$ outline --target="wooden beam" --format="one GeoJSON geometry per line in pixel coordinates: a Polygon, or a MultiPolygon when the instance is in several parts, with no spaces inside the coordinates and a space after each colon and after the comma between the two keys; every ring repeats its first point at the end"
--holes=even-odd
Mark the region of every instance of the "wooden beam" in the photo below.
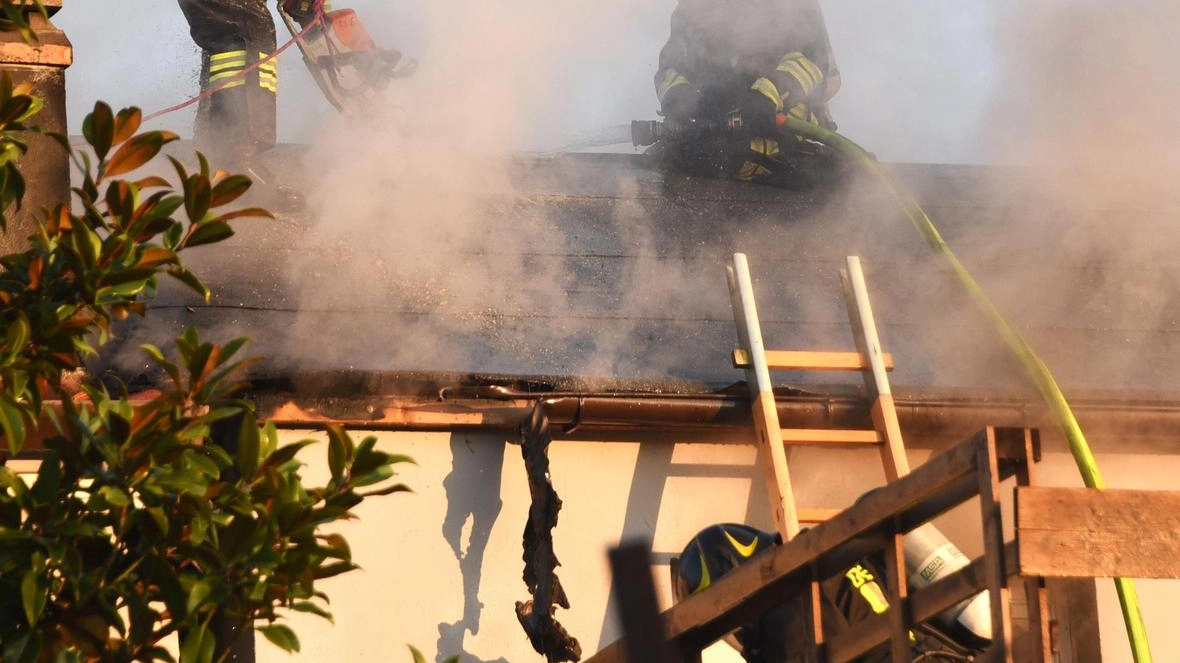
{"type": "Polygon", "coordinates": [[[781,434],[784,443],[795,445],[874,445],[881,444],[885,438],[876,430],[866,429],[829,429],[792,428],[782,429],[781,434]]]}
{"type": "Polygon", "coordinates": [[[1080,488],[1018,487],[1016,493],[1016,523],[1020,552],[1020,574],[1054,578],[1085,577],[1180,578],[1180,491],[1100,490],[1080,488]]]}
{"type": "MultiPolygon", "coordinates": [[[[765,350],[766,361],[770,370],[864,371],[871,367],[870,359],[864,354],[853,351],[813,351],[765,350]]],[[[744,348],[733,349],[732,360],[735,368],[748,368],[751,364],[749,352],[744,348]]],[[[893,354],[884,352],[883,359],[886,370],[893,370],[895,366],[893,354]]]]}

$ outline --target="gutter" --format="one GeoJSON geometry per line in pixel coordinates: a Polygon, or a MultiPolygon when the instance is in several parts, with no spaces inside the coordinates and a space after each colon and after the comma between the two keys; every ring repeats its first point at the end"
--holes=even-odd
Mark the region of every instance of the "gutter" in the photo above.
{"type": "MultiPolygon", "coordinates": [[[[317,429],[331,422],[359,430],[441,432],[478,431],[510,433],[514,435],[537,402],[544,402],[555,437],[571,439],[602,439],[606,437],[677,434],[677,441],[749,443],[752,431],[749,398],[735,394],[595,393],[531,393],[496,387],[442,389],[436,399],[363,397],[292,399],[276,394],[258,396],[259,417],[287,429],[317,429]]],[[[937,448],[954,443],[986,425],[1040,428],[1049,441],[1059,437],[1051,414],[1039,400],[1015,398],[951,397],[928,394],[895,392],[896,409],[910,448],[937,448]]],[[[1073,399],[1072,403],[1082,425],[1101,446],[1126,452],[1180,453],[1180,400],[1073,399]]],[[[868,403],[857,394],[789,394],[775,397],[782,425],[794,428],[871,428],[868,403]]]]}

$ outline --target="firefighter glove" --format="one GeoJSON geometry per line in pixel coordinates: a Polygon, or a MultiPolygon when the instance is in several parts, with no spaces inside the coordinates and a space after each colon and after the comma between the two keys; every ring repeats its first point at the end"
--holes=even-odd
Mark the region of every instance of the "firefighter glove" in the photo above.
{"type": "Polygon", "coordinates": [[[744,128],[753,134],[763,136],[775,134],[776,129],[776,117],[778,110],[774,101],[764,93],[756,89],[750,89],[745,94],[738,106],[744,128]]]}
{"type": "Polygon", "coordinates": [[[313,0],[280,0],[282,8],[289,16],[301,25],[305,25],[315,18],[317,5],[323,4],[313,0]]]}

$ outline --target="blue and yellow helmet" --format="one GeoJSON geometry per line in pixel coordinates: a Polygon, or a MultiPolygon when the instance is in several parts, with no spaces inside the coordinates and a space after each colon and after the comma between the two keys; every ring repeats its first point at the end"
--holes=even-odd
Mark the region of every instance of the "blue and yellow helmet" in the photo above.
{"type": "Polygon", "coordinates": [[[673,571],[673,592],[677,602],[708,587],[712,583],[757,554],[781,541],[777,535],[740,524],[725,523],[708,526],[690,540],[679,557],[675,561],[673,571]]]}

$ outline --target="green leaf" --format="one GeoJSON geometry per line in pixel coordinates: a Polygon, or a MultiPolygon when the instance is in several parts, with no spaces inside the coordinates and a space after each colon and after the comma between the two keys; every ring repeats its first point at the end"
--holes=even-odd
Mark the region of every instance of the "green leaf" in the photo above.
{"type": "Polygon", "coordinates": [[[328,459],[331,477],[338,486],[342,483],[349,459],[351,445],[345,432],[338,426],[333,425],[328,427],[329,444],[328,453],[328,459]]]}
{"type": "Polygon", "coordinates": [[[412,656],[413,663],[426,663],[426,660],[422,653],[415,647],[407,644],[412,656]]]}
{"type": "Polygon", "coordinates": [[[210,221],[227,221],[238,218],[249,218],[253,217],[274,219],[274,214],[264,208],[256,207],[252,207],[235,210],[221,214],[210,221]]]}
{"type": "Polygon", "coordinates": [[[31,489],[31,494],[35,500],[44,504],[53,504],[59,500],[59,492],[62,480],[62,471],[60,455],[57,451],[51,450],[42,461],[39,468],[37,478],[31,489]]]}
{"type": "Polygon", "coordinates": [[[220,470],[214,461],[192,449],[187,449],[183,455],[183,461],[186,467],[193,469],[213,479],[220,477],[220,470]]]}
{"type": "Polygon", "coordinates": [[[234,235],[234,231],[231,226],[223,221],[214,220],[199,224],[184,243],[184,248],[189,248],[205,244],[220,242],[234,235]]]}
{"type": "Polygon", "coordinates": [[[249,177],[242,175],[231,175],[218,182],[213,188],[212,192],[211,207],[218,207],[230,203],[242,196],[250,187],[252,183],[249,177]]]}
{"type": "Polygon", "coordinates": [[[201,296],[207,304],[211,298],[211,293],[201,280],[191,271],[184,269],[172,273],[173,276],[201,296]]]}
{"type": "Polygon", "coordinates": [[[204,218],[208,211],[212,198],[212,191],[209,179],[203,175],[194,175],[184,182],[185,208],[189,218],[194,223],[198,223],[204,218]]]}
{"type": "Polygon", "coordinates": [[[142,121],[142,111],[138,108],[130,107],[120,110],[114,120],[114,127],[113,144],[120,144],[126,141],[133,136],[140,126],[142,121]]]}
{"type": "Polygon", "coordinates": [[[123,507],[129,505],[132,501],[130,495],[120,487],[109,485],[103,487],[98,490],[97,495],[107,503],[115,507],[123,507]]]}
{"type": "Polygon", "coordinates": [[[23,409],[14,403],[8,394],[2,394],[0,398],[0,425],[7,439],[9,452],[14,456],[22,450],[25,439],[26,432],[23,409]]]}
{"type": "Polygon", "coordinates": [[[25,615],[27,622],[31,627],[35,627],[45,607],[47,599],[47,588],[43,585],[45,565],[43,556],[39,553],[34,553],[32,567],[25,575],[21,583],[21,597],[25,615]]]}
{"type": "Polygon", "coordinates": [[[206,629],[204,624],[191,629],[184,637],[180,650],[180,663],[211,663],[215,644],[215,636],[206,629]]]}
{"type": "Polygon", "coordinates": [[[287,626],[280,624],[272,624],[259,627],[255,629],[261,633],[271,642],[282,649],[289,652],[296,652],[300,651],[300,643],[295,633],[287,626]]]}
{"type": "Polygon", "coordinates": [[[309,601],[296,601],[290,606],[292,610],[299,612],[314,614],[328,620],[330,622],[334,623],[334,618],[331,613],[317,604],[309,601]]]}
{"type": "Polygon", "coordinates": [[[262,464],[263,467],[278,467],[295,457],[298,452],[305,447],[315,443],[315,440],[307,439],[285,445],[266,457],[262,464]]]}
{"type": "Polygon", "coordinates": [[[156,156],[164,145],[180,138],[176,134],[165,131],[152,131],[135,136],[122,145],[111,158],[104,172],[105,177],[112,177],[124,174],[142,166],[156,156]]]}
{"type": "Polygon", "coordinates": [[[254,476],[258,469],[260,450],[260,432],[256,422],[253,417],[243,417],[238,437],[238,447],[235,463],[242,476],[248,479],[254,476]]]}

